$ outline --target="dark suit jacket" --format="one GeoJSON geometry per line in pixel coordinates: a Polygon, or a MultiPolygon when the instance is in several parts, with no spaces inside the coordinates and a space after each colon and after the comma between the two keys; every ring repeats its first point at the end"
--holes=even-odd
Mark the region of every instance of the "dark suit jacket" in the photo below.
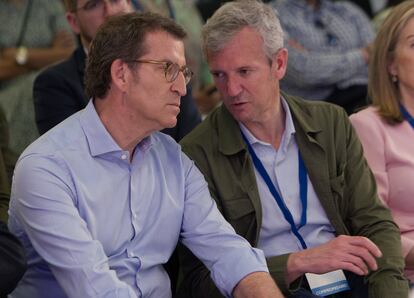
{"type": "MultiPolygon", "coordinates": [[[[39,74],[34,83],[34,102],[36,123],[40,134],[44,133],[71,115],[82,109],[86,106],[88,99],[84,92],[84,73],[86,56],[82,47],[78,47],[69,59],[48,68],[39,74]]],[[[187,95],[182,98],[180,112],[177,118],[177,125],[173,128],[164,129],[163,132],[169,135],[178,141],[202,121],[191,94],[191,88],[187,88],[187,95]]]]}
{"type": "Polygon", "coordinates": [[[0,297],[4,297],[8,294],[14,289],[18,282],[24,274],[26,267],[26,263],[23,249],[18,240],[11,234],[9,232],[6,225],[0,221],[0,297]]]}

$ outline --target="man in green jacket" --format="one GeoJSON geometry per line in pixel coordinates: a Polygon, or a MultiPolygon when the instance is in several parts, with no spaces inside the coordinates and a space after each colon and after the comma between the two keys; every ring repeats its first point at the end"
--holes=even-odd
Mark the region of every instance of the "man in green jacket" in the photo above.
{"type": "MultiPolygon", "coordinates": [[[[343,110],[330,104],[302,100],[280,93],[279,82],[285,74],[288,56],[287,50],[283,46],[283,33],[276,15],[270,8],[256,0],[231,2],[221,7],[206,24],[203,30],[203,47],[212,75],[225,104],[216,110],[181,142],[183,149],[195,162],[206,178],[212,195],[221,211],[239,234],[243,236],[254,246],[264,250],[270,273],[288,297],[407,297],[408,284],[402,273],[404,265],[398,229],[386,208],[379,202],[375,182],[364,158],[361,146],[343,110]]],[[[187,297],[220,297],[211,280],[207,269],[188,251],[183,248],[180,250],[183,272],[183,280],[180,293],[187,297]]]]}

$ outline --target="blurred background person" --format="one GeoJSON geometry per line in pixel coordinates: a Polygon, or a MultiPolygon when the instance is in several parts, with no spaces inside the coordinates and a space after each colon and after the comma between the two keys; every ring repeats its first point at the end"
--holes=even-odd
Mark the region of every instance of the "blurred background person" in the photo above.
{"type": "Polygon", "coordinates": [[[357,6],[347,1],[340,1],[334,2],[326,0],[274,0],[270,3],[278,12],[285,34],[285,39],[289,54],[287,74],[281,82],[282,89],[290,94],[313,100],[324,100],[340,105],[350,114],[358,107],[366,105],[367,87],[367,65],[369,58],[369,47],[375,35],[368,16],[357,6]]]}
{"type": "Polygon", "coordinates": [[[388,0],[387,3],[381,10],[377,11],[376,12],[372,19],[372,22],[375,30],[377,33],[379,29],[385,19],[389,14],[394,7],[404,1],[405,0],[388,0]]]}
{"type": "Polygon", "coordinates": [[[414,283],[414,183],[414,42],[414,1],[410,0],[402,3],[394,8],[381,27],[375,41],[370,62],[368,91],[373,103],[370,107],[351,116],[351,120],[361,140],[367,160],[376,178],[379,194],[384,203],[391,209],[394,219],[399,226],[401,233],[403,253],[406,263],[406,276],[414,283]]]}
{"type": "Polygon", "coordinates": [[[69,56],[75,45],[74,39],[65,20],[61,1],[35,0],[0,0],[0,19],[2,23],[0,27],[0,105],[4,109],[6,117],[9,123],[11,136],[10,143],[11,149],[19,154],[30,143],[38,136],[34,121],[32,89],[33,81],[39,69],[69,56]]]}

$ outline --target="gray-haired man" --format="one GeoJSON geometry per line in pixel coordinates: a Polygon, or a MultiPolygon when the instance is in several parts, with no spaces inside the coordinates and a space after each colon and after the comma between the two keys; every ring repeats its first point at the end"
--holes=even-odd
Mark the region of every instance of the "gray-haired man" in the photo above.
{"type": "MultiPolygon", "coordinates": [[[[233,1],[221,7],[206,24],[203,31],[203,46],[211,72],[224,103],[181,142],[183,149],[195,162],[208,181],[210,191],[226,219],[232,224],[236,231],[252,244],[264,251],[271,274],[286,294],[301,297],[332,294],[338,297],[406,297],[407,283],[402,274],[403,262],[398,228],[392,220],[389,212],[378,200],[374,179],[363,157],[362,148],[343,110],[330,104],[304,101],[281,93],[279,83],[286,71],[288,52],[283,46],[283,33],[277,17],[272,9],[259,1],[233,1]]],[[[191,297],[215,297],[220,296],[210,280],[207,269],[188,252],[183,252],[184,284],[182,288],[191,297]]]]}

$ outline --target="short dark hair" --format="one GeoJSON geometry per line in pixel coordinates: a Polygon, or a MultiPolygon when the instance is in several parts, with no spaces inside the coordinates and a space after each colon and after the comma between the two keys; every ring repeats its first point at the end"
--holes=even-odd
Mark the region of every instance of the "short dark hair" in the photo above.
{"type": "Polygon", "coordinates": [[[177,24],[171,19],[158,14],[149,12],[143,13],[134,12],[126,14],[110,17],[99,29],[90,47],[85,74],[85,87],[87,96],[95,98],[102,98],[106,96],[110,87],[111,79],[110,69],[114,60],[119,59],[127,63],[129,68],[134,69],[136,64],[130,61],[138,59],[148,52],[144,42],[147,34],[160,31],[165,32],[177,39],[182,40],[186,37],[186,33],[182,27],[177,24]]]}

